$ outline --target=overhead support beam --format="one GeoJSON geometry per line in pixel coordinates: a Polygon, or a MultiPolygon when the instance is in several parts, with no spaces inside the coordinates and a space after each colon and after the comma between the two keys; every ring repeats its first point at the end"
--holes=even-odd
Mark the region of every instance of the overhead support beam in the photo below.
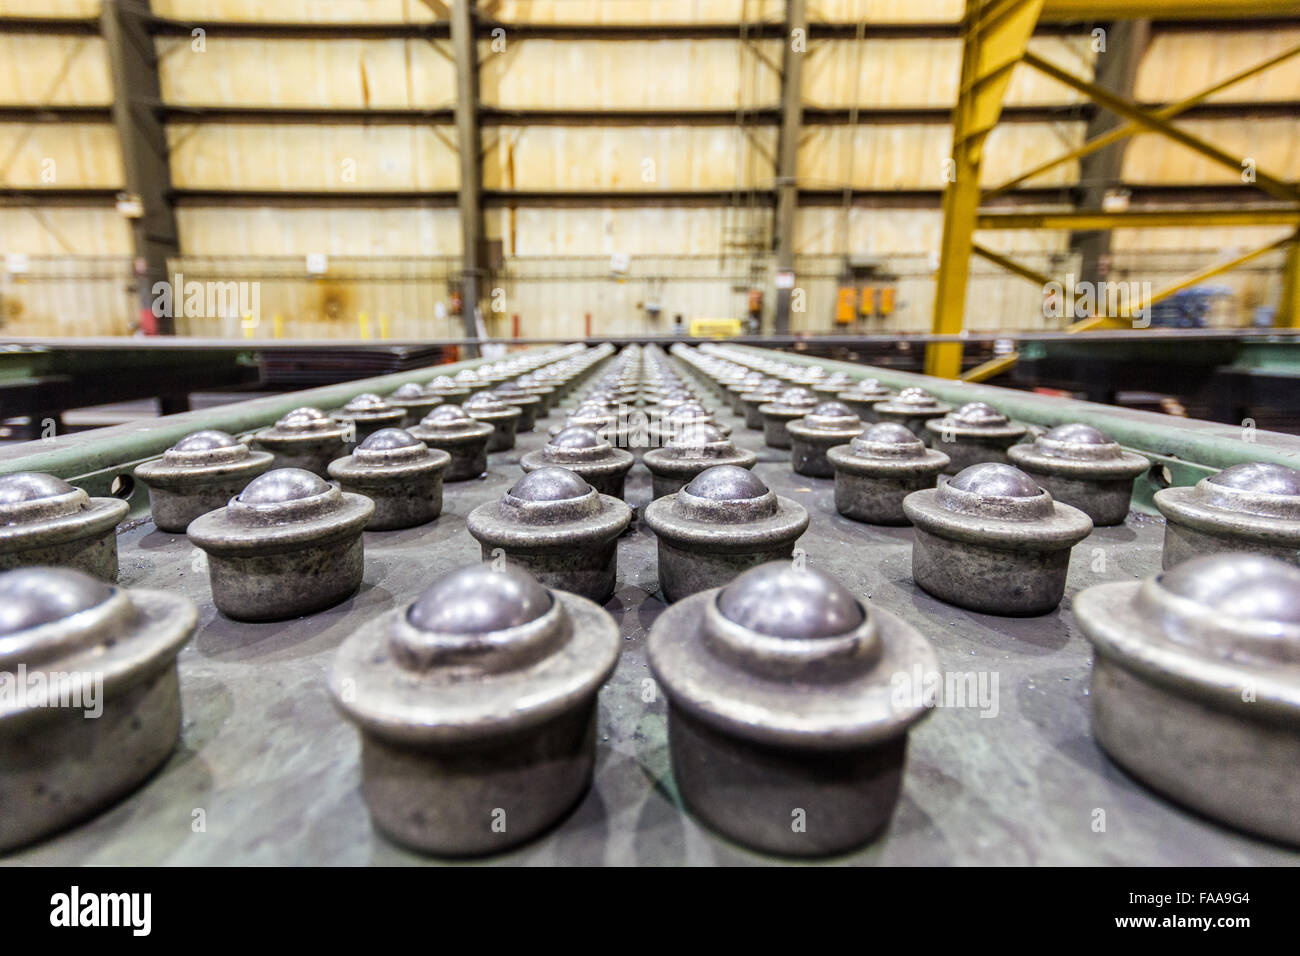
{"type": "Polygon", "coordinates": [[[807,53],[808,31],[805,0],[787,0],[782,59],[781,90],[781,122],[778,146],[776,187],[777,199],[775,222],[775,253],[777,276],[773,332],[778,335],[787,334],[789,330],[794,278],[794,249],[798,202],[797,162],[802,122],[802,72],[803,60],[807,53]]]}
{"type": "MultiPolygon", "coordinates": [[[[477,318],[480,285],[484,278],[480,260],[482,240],[484,234],[481,189],[478,68],[473,7],[473,0],[451,0],[451,36],[457,76],[457,96],[455,110],[460,171],[458,207],[462,236],[462,269],[461,292],[462,323],[467,340],[479,338],[477,318]]],[[[469,357],[478,357],[477,345],[466,344],[466,352],[469,357]]]]}
{"type": "MultiPolygon", "coordinates": [[[[1125,212],[1042,210],[1044,206],[1064,206],[1071,202],[1071,190],[1058,188],[1018,190],[999,206],[981,212],[976,224],[980,229],[1029,228],[1077,229],[1100,228],[1096,223],[1108,223],[1111,228],[1168,225],[1294,225],[1300,218],[1295,206],[1283,204],[1251,204],[1255,192],[1246,186],[1166,187],[1129,185],[1133,208],[1125,212]],[[1185,208],[1188,203],[1238,204],[1238,208],[1185,208]]],[[[279,207],[318,207],[385,208],[401,205],[428,208],[458,208],[459,189],[425,190],[188,188],[174,187],[171,193],[174,207],[228,205],[279,207]]],[[[619,207],[716,207],[734,204],[735,190],[514,190],[482,189],[479,197],[484,210],[516,206],[582,208],[619,207]]],[[[98,187],[0,187],[0,206],[21,207],[50,204],[81,206],[113,205],[118,195],[117,189],[98,187]]],[[[854,190],[851,199],[853,207],[875,209],[941,209],[943,193],[936,189],[854,190]]],[[[843,207],[843,190],[800,189],[799,207],[843,207]]],[[[775,190],[756,190],[755,203],[775,209],[775,190]]]]}
{"type": "MultiPolygon", "coordinates": [[[[981,200],[980,173],[984,143],[1001,116],[1005,93],[1015,65],[1025,54],[1043,5],[1043,0],[968,0],[963,25],[963,52],[958,100],[953,112],[953,154],[948,164],[943,204],[943,227],[932,324],[934,334],[956,335],[962,332],[976,217],[981,200]]],[[[960,376],[963,350],[960,342],[929,344],[926,354],[926,373],[951,379],[960,376]]]]}
{"type": "Polygon", "coordinates": [[[1294,15],[1296,11],[1294,0],[1045,0],[1042,16],[1045,21],[1097,21],[1140,17],[1165,20],[1188,19],[1235,19],[1294,15]]]}
{"type": "Polygon", "coordinates": [[[416,39],[448,39],[450,35],[447,22],[338,22],[243,21],[230,19],[194,21],[154,16],[150,24],[156,34],[162,36],[190,37],[195,29],[202,29],[208,38],[267,39],[369,40],[416,39]]]}
{"type": "Polygon", "coordinates": [[[171,181],[166,130],[157,108],[161,98],[155,50],[150,28],[151,13],[148,0],[103,0],[100,22],[114,88],[112,115],[121,148],[125,191],[122,208],[134,211],[131,218],[136,294],[141,328],[161,334],[175,334],[172,316],[155,317],[152,310],[155,283],[169,281],[168,258],[180,254],[177,225],[171,197],[171,181]]]}
{"type": "Polygon", "coordinates": [[[1188,209],[1131,209],[1118,211],[1084,210],[1049,212],[984,212],[977,217],[977,229],[1055,229],[1072,230],[1203,226],[1212,227],[1292,225],[1300,223],[1300,206],[1276,206],[1188,209]]]}
{"type": "MultiPolygon", "coordinates": [[[[1300,24],[1294,4],[1281,0],[1247,0],[1236,2],[1208,0],[1178,4],[1184,11],[1166,14],[1113,0],[1076,0],[1068,3],[1051,3],[1052,11],[1036,26],[1036,36],[1071,36],[1099,21],[1137,16],[1154,17],[1153,32],[1202,32],[1216,27],[1226,16],[1251,29],[1291,29],[1300,24]]],[[[343,22],[243,21],[234,19],[195,21],[156,16],[151,19],[152,30],[159,36],[189,36],[195,28],[203,28],[209,37],[313,39],[329,40],[449,38],[447,21],[343,22]]],[[[536,38],[558,40],[736,39],[737,22],[658,24],[557,24],[499,21],[478,16],[475,30],[480,38],[490,38],[493,29],[505,29],[513,39],[536,38]]],[[[96,35],[100,29],[96,18],[77,17],[0,15],[0,33],[31,33],[73,35],[96,35]]],[[[953,21],[870,23],[868,29],[873,39],[958,39],[961,34],[960,23],[953,21]]],[[[810,28],[820,38],[854,39],[858,22],[811,21],[810,28]]],[[[750,39],[777,39],[783,34],[781,22],[754,22],[744,25],[750,39]]]]}

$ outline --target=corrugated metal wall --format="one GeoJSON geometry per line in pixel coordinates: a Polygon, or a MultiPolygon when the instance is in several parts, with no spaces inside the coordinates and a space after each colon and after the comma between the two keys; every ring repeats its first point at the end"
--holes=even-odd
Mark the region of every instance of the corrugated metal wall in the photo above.
{"type": "MultiPolygon", "coordinates": [[[[571,208],[534,203],[487,214],[489,236],[501,239],[508,261],[489,328],[509,334],[516,314],[526,335],[578,334],[588,313],[598,334],[654,327],[643,306],[659,303],[666,329],[673,315],[738,315],[751,269],[769,275],[770,258],[735,251],[737,236],[770,240],[769,211],[678,206],[571,208]],[[607,274],[613,252],[633,256],[633,273],[621,282],[607,274]]],[[[429,272],[430,298],[380,291],[384,263],[457,256],[461,237],[453,207],[370,208],[355,203],[319,208],[194,203],[178,210],[183,251],[190,257],[243,257],[237,269],[257,273],[249,257],[278,257],[268,275],[311,252],[362,260],[331,280],[347,293],[330,298],[305,278],[284,281],[271,296],[292,334],[352,334],[360,312],[387,315],[391,334],[443,334],[452,327],[433,312],[447,290],[441,265],[429,272]]],[[[759,57],[779,62],[781,41],[762,40],[752,50],[732,39],[584,40],[512,39],[507,28],[504,53],[482,46],[481,94],[485,105],[507,109],[716,109],[775,107],[779,78],[759,57]]],[[[176,105],[350,108],[449,108],[456,96],[448,42],[406,39],[305,40],[208,38],[200,53],[187,38],[157,39],[163,98],[176,105]]],[[[387,123],[186,122],[169,124],[172,177],[185,189],[447,191],[459,185],[454,127],[387,123]]],[[[575,125],[489,126],[483,136],[484,188],[524,190],[735,190],[743,208],[750,190],[771,188],[777,130],[767,126],[575,125]]],[[[56,295],[49,280],[5,280],[6,330],[20,334],[125,332],[129,313],[112,259],[130,257],[129,230],[111,208],[0,208],[0,252],[46,257],[55,274],[79,275],[54,260],[83,258],[109,275],[66,280],[83,288],[56,295]]],[[[884,256],[900,277],[900,308],[890,328],[928,330],[940,218],[937,209],[804,207],[796,227],[808,308],[793,319],[799,330],[830,329],[836,275],[844,253],[884,256]]],[[[955,98],[961,46],[955,39],[814,39],[803,83],[806,104],[826,108],[949,107],[955,98]]],[[[940,122],[808,126],[797,162],[801,186],[829,190],[940,189],[952,131],[940,122]]],[[[0,186],[120,188],[123,174],[114,130],[104,121],[0,124],[0,186]]],[[[103,43],[95,36],[0,35],[0,104],[104,105],[112,96],[103,43]]],[[[1299,42],[1300,30],[1160,33],[1142,63],[1137,98],[1168,102],[1299,42]]],[[[574,0],[531,2],[492,3],[493,17],[506,22],[622,24],[780,20],[781,0],[574,0]]],[[[431,8],[417,0],[153,0],[157,14],[198,21],[430,22],[431,8]]],[[[1116,268],[1124,275],[1174,276],[1280,230],[1121,230],[1115,238],[1116,268]]],[[[1293,180],[1300,179],[1300,117],[1267,120],[1195,119],[1185,128],[1293,180]]],[[[990,185],[1082,141],[1085,123],[1066,110],[1061,121],[1003,123],[990,138],[983,177],[990,185]]],[[[1039,291],[1022,280],[977,265],[966,324],[975,329],[1042,327],[1039,291]]],[[[1123,176],[1132,185],[1232,182],[1235,174],[1165,139],[1140,135],[1126,153],[1123,176]]],[[[810,14],[824,21],[932,22],[958,19],[961,0],[814,0],[810,14]]],[[[992,233],[983,241],[1047,272],[1069,268],[1065,233],[992,233]]],[[[1010,84],[1009,104],[1070,107],[1080,101],[1074,92],[1021,66],[1010,84]]],[[[1289,100],[1300,87],[1300,59],[1221,94],[1221,100],[1289,100]]],[[[1277,257],[1226,277],[1244,311],[1276,297],[1277,257]]],[[[1035,38],[1035,52],[1082,76],[1092,76],[1094,54],[1083,36],[1035,38]]],[[[0,13],[94,17],[99,5],[91,0],[0,0],[0,13]]],[[[1029,186],[1072,185],[1079,180],[1078,163],[1058,167],[1029,186]]],[[[416,268],[401,284],[421,281],[416,268]]]]}

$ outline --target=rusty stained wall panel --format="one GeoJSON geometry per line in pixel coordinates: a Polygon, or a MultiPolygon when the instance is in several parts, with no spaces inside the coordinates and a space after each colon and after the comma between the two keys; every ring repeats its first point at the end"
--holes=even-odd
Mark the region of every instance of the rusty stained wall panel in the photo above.
{"type": "Polygon", "coordinates": [[[206,37],[201,53],[188,38],[165,37],[157,39],[160,84],[165,102],[178,105],[345,108],[451,108],[456,98],[454,69],[449,44],[444,41],[364,39],[312,40],[206,37]]]}
{"type": "Polygon", "coordinates": [[[167,126],[173,182],[177,188],[366,190],[385,191],[420,189],[455,190],[459,175],[456,154],[446,140],[452,138],[451,127],[360,125],[293,125],[214,123],[196,124],[172,123],[167,126]]]}
{"type": "Polygon", "coordinates": [[[368,22],[378,23],[405,22],[427,23],[437,19],[428,5],[418,0],[299,0],[276,0],[272,4],[261,0],[151,0],[154,12],[160,16],[199,22],[208,21],[341,23],[368,22]]]}
{"type": "MultiPolygon", "coordinates": [[[[951,107],[956,100],[961,64],[961,42],[956,39],[895,38],[887,39],[812,39],[817,54],[809,58],[803,72],[803,101],[810,106],[849,108],[855,103],[862,108],[909,107],[951,107]]],[[[1085,101],[1081,94],[1023,65],[1015,67],[1005,100],[1010,105],[1068,105],[1085,101]]],[[[1041,37],[1031,40],[1030,50],[1083,78],[1093,79],[1095,59],[1087,36],[1081,37],[1041,37]]]]}
{"type": "MultiPolygon", "coordinates": [[[[1168,102],[1190,95],[1220,80],[1249,68],[1300,44],[1300,28],[1177,33],[1156,33],[1137,73],[1136,98],[1146,102],[1168,102]]],[[[1214,95],[1210,102],[1294,100],[1300,90],[1300,57],[1296,57],[1214,95]]]]}
{"type": "MultiPolygon", "coordinates": [[[[494,4],[493,18],[508,23],[557,24],[616,24],[620,25],[698,23],[738,23],[743,17],[752,22],[779,22],[784,16],[784,0],[616,0],[504,0],[494,4]]],[[[486,5],[481,1],[476,5],[481,9],[486,5]]]]}
{"type": "MultiPolygon", "coordinates": [[[[941,189],[945,182],[946,162],[951,155],[951,127],[934,124],[863,125],[858,127],[824,126],[809,130],[799,154],[799,180],[806,188],[839,189],[847,183],[858,189],[941,189]]],[[[991,186],[1046,158],[1083,142],[1084,124],[1080,122],[1051,124],[1023,123],[1000,125],[989,135],[980,180],[991,186]]],[[[1079,175],[1077,161],[1050,170],[1030,181],[1031,185],[1051,186],[1075,184],[1079,175]]]]}
{"type": "Polygon", "coordinates": [[[108,105],[113,97],[104,41],[99,36],[69,36],[26,33],[0,33],[0,105],[108,105]]]}
{"type": "MultiPolygon", "coordinates": [[[[779,105],[780,77],[745,47],[733,40],[622,40],[615,42],[588,40],[555,41],[533,38],[511,41],[507,32],[505,52],[492,54],[490,41],[480,43],[480,93],[484,105],[521,109],[599,108],[604,109],[736,109],[740,102],[749,107],[779,105]]],[[[780,63],[781,41],[769,40],[756,43],[756,48],[770,61],[780,63]]]]}
{"type": "Polygon", "coordinates": [[[78,18],[97,17],[101,9],[100,0],[0,0],[0,15],[11,16],[32,16],[78,18]]]}
{"type": "Polygon", "coordinates": [[[752,131],[761,148],[750,163],[744,159],[755,148],[738,128],[678,126],[650,127],[538,126],[530,127],[502,127],[484,137],[488,144],[483,173],[484,189],[555,190],[617,189],[634,191],[659,190],[713,190],[749,186],[769,189],[772,177],[771,164],[762,153],[773,154],[776,146],[776,129],[766,128],[752,131]]]}

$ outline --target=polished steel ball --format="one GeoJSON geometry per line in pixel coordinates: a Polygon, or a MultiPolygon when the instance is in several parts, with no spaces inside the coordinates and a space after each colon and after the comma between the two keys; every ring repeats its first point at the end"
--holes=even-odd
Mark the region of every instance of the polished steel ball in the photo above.
{"type": "Polygon", "coordinates": [[[1013,466],[1003,463],[986,462],[969,466],[947,482],[950,487],[982,497],[1027,498],[1042,494],[1042,490],[1031,477],[1013,466]]]}
{"type": "Polygon", "coordinates": [[[358,450],[377,451],[385,451],[412,447],[420,443],[417,439],[404,429],[396,428],[383,428],[372,433],[358,446],[358,450]]]}
{"type": "Polygon", "coordinates": [[[851,409],[844,403],[837,401],[827,401],[819,404],[814,408],[810,414],[821,417],[832,418],[856,417],[851,409]]]}
{"type": "Polygon", "coordinates": [[[431,388],[448,389],[455,388],[456,382],[451,376],[441,375],[434,378],[430,384],[431,388]]]}
{"type": "Polygon", "coordinates": [[[273,504],[309,498],[326,493],[331,487],[326,481],[313,473],[300,468],[281,468],[266,472],[249,483],[238,496],[237,501],[248,504],[273,504]]]}
{"type": "Polygon", "coordinates": [[[370,410],[381,407],[385,404],[382,398],[378,395],[374,393],[362,393],[351,399],[344,407],[344,411],[363,411],[370,410]]]}
{"type": "Polygon", "coordinates": [[[689,419],[708,418],[708,413],[699,403],[692,401],[687,401],[676,407],[669,412],[668,417],[671,420],[677,421],[689,419]]]}
{"type": "Polygon", "coordinates": [[[63,480],[48,474],[32,472],[18,472],[0,476],[0,506],[17,504],[64,495],[74,490],[70,484],[63,480]]]}
{"type": "Polygon", "coordinates": [[[951,419],[963,425],[982,426],[1001,424],[1007,422],[1007,418],[991,406],[983,402],[971,402],[962,406],[952,413],[951,419]]]}
{"type": "Polygon", "coordinates": [[[473,412],[491,412],[504,411],[507,407],[495,393],[488,391],[476,393],[465,401],[464,408],[473,412]]]}
{"type": "Polygon", "coordinates": [[[1194,600],[1229,618],[1242,618],[1300,626],[1300,568],[1268,556],[1246,553],[1222,553],[1192,559],[1162,574],[1159,583],[1167,590],[1182,597],[1194,600]]]}
{"type": "Polygon", "coordinates": [[[536,620],[549,610],[553,601],[551,594],[529,573],[508,564],[496,571],[486,563],[453,570],[435,580],[410,606],[407,612],[407,621],[419,630],[458,635],[481,634],[518,626],[536,620]]]}
{"type": "Polygon", "coordinates": [[[792,406],[805,405],[815,402],[815,396],[808,389],[801,387],[791,387],[783,391],[780,395],[779,400],[779,404],[792,406]]]}
{"type": "Polygon", "coordinates": [[[604,408],[595,404],[582,404],[574,413],[571,417],[579,419],[590,419],[607,417],[608,414],[604,408]]]}
{"type": "Polygon", "coordinates": [[[1111,440],[1106,434],[1093,426],[1081,423],[1069,423],[1054,427],[1045,433],[1043,437],[1049,440],[1065,443],[1092,445],[1110,444],[1111,440]]]}
{"type": "Polygon", "coordinates": [[[876,398],[887,393],[888,390],[884,388],[878,380],[873,378],[868,378],[855,382],[846,390],[852,395],[867,398],[876,398]]]}
{"type": "Polygon", "coordinates": [[[208,451],[232,447],[238,443],[230,434],[217,430],[201,430],[186,435],[175,444],[171,450],[179,452],[191,452],[208,451]]]}
{"type": "Polygon", "coordinates": [[[1291,496],[1300,495],[1300,471],[1278,464],[1263,462],[1236,464],[1209,478],[1210,483],[1252,492],[1291,496]]]}
{"type": "Polygon", "coordinates": [[[0,573],[0,636],[12,634],[65,618],[98,605],[109,598],[113,591],[111,585],[72,568],[28,567],[0,573]]]}
{"type": "Polygon", "coordinates": [[[278,420],[277,426],[286,429],[301,429],[327,423],[329,420],[323,411],[315,407],[305,406],[290,411],[278,420]]]}
{"type": "Polygon", "coordinates": [[[862,441],[899,445],[907,445],[922,444],[920,439],[909,429],[898,423],[887,422],[875,424],[866,430],[860,437],[862,441]]]}
{"type": "Polygon", "coordinates": [[[470,416],[460,406],[452,404],[444,404],[437,406],[428,413],[422,421],[437,424],[443,424],[470,421],[470,416]]]}
{"type": "Polygon", "coordinates": [[[786,562],[771,562],[747,571],[721,590],[717,607],[725,618],[750,630],[774,637],[794,639],[812,639],[839,636],[858,628],[865,621],[865,611],[854,595],[833,577],[812,569],[796,569],[786,562]]]}
{"type": "Polygon", "coordinates": [[[672,447],[698,447],[708,444],[718,443],[726,440],[721,430],[712,424],[700,423],[687,426],[669,440],[667,444],[672,447]]]}
{"type": "Polygon", "coordinates": [[[597,447],[603,443],[601,439],[594,430],[581,426],[570,426],[560,431],[551,439],[550,443],[554,448],[569,449],[588,449],[597,447]]]}
{"type": "Polygon", "coordinates": [[[899,404],[906,405],[926,406],[935,404],[935,400],[933,396],[922,388],[913,386],[905,388],[899,393],[896,400],[899,404]]]}
{"type": "Polygon", "coordinates": [[[684,490],[692,496],[715,501],[746,500],[758,498],[768,494],[769,490],[762,480],[750,470],[734,465],[717,465],[702,471],[691,480],[684,490]]]}
{"type": "Polygon", "coordinates": [[[424,388],[416,383],[405,383],[393,392],[391,397],[400,401],[415,400],[420,400],[426,398],[426,393],[424,388]]]}
{"type": "Polygon", "coordinates": [[[523,501],[546,502],[569,500],[585,496],[592,490],[585,480],[572,471],[557,467],[544,467],[528,473],[510,488],[508,494],[512,497],[523,501]]]}

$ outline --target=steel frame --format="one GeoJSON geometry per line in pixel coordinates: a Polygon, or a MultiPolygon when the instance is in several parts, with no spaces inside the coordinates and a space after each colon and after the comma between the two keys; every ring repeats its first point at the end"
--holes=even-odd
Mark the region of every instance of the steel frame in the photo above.
{"type": "MultiPolygon", "coordinates": [[[[1175,103],[1154,110],[1066,72],[1028,50],[1028,42],[1040,20],[1084,16],[1072,0],[968,0],[963,27],[963,59],[958,101],[953,113],[953,163],[943,202],[944,223],[931,329],[939,336],[962,333],[971,255],[977,255],[1041,286],[1051,279],[974,242],[975,230],[996,228],[1106,230],[1124,226],[1300,225],[1300,187],[1257,169],[1252,185],[1285,205],[1257,209],[1109,210],[1096,209],[1041,213],[981,213],[981,204],[1058,165],[1087,156],[1140,131],[1156,132],[1240,173],[1245,161],[1171,124],[1170,119],[1204,103],[1212,95],[1299,54],[1297,46],[1175,103]],[[981,190],[979,178],[984,142],[1000,118],[1010,72],[1021,62],[1086,96],[1092,102],[1121,116],[1125,123],[990,190],[981,190]]],[[[1134,3],[1086,3],[1089,19],[1193,16],[1220,17],[1271,15],[1289,9],[1288,3],[1251,1],[1210,4],[1163,0],[1138,0],[1134,3]]],[[[1203,280],[1282,247],[1289,247],[1280,318],[1283,325],[1300,326],[1299,230],[1284,239],[1194,273],[1157,292],[1141,304],[1143,308],[1203,280]]],[[[934,376],[982,381],[1008,369],[1015,361],[1015,353],[962,374],[962,345],[958,342],[929,345],[925,370],[934,376]]],[[[1072,332],[1114,323],[1115,316],[1099,315],[1071,325],[1072,332]]]]}

